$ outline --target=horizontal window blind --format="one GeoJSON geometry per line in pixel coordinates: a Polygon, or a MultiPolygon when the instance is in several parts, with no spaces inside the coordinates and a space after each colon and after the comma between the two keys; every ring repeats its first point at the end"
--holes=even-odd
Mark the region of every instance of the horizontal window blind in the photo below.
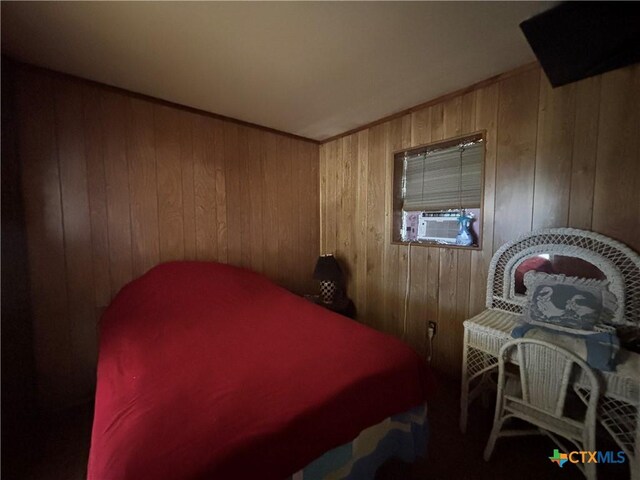
{"type": "Polygon", "coordinates": [[[481,179],[484,148],[482,141],[466,144],[462,147],[457,146],[406,157],[404,165],[404,194],[403,209],[409,211],[420,211],[439,210],[457,208],[479,208],[481,201],[481,179]]]}

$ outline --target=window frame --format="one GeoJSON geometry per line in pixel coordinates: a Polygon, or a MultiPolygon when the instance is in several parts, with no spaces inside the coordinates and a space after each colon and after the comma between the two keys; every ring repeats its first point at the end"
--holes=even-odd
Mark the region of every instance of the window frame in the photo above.
{"type": "Polygon", "coordinates": [[[410,147],[395,150],[391,152],[391,186],[390,190],[392,211],[390,216],[391,228],[391,236],[390,241],[392,245],[406,245],[429,247],[471,250],[482,250],[483,242],[485,182],[485,169],[487,150],[486,130],[479,130],[474,132],[410,147]],[[483,147],[480,178],[481,184],[480,207],[480,218],[478,222],[478,245],[470,246],[450,245],[429,241],[401,241],[400,233],[402,226],[402,189],[404,169],[404,158],[405,154],[413,155],[422,153],[429,150],[454,146],[464,141],[477,141],[482,139],[483,147]]]}

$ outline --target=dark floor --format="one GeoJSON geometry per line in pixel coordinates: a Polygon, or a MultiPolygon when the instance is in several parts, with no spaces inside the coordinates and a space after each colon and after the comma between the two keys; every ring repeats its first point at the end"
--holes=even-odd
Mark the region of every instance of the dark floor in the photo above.
{"type": "MultiPolygon", "coordinates": [[[[561,469],[548,460],[554,447],[551,441],[543,436],[499,439],[490,462],[484,462],[482,455],[491,425],[493,412],[492,408],[484,409],[479,402],[472,407],[467,435],[462,435],[458,429],[459,399],[458,387],[454,384],[442,383],[438,393],[429,404],[430,439],[427,457],[411,465],[393,461],[382,467],[377,476],[377,480],[427,479],[438,480],[556,479],[571,480],[584,478],[574,466],[567,464],[561,469]]],[[[29,453],[25,457],[8,459],[3,444],[2,479],[55,480],[85,480],[92,415],[91,408],[84,407],[42,424],[38,433],[27,439],[26,447],[18,450],[29,453]]],[[[600,480],[629,479],[627,465],[599,465],[598,476],[600,480]]],[[[599,439],[600,445],[606,445],[606,438],[599,439]]]]}
{"type": "MultiPolygon", "coordinates": [[[[547,458],[553,454],[554,444],[547,436],[532,436],[498,439],[490,462],[483,461],[483,454],[493,421],[494,405],[484,409],[480,399],[470,407],[467,433],[463,435],[458,428],[459,410],[459,385],[441,381],[439,392],[429,403],[428,415],[431,432],[426,458],[411,465],[407,465],[400,462],[390,462],[379,471],[376,480],[414,479],[435,480],[496,480],[500,479],[535,480],[551,479],[572,480],[585,478],[575,466],[567,464],[560,468],[547,458]]],[[[629,479],[628,465],[603,465],[598,467],[598,480],[606,480],[629,479]]],[[[604,431],[598,433],[598,447],[604,450],[620,450],[604,431]]]]}

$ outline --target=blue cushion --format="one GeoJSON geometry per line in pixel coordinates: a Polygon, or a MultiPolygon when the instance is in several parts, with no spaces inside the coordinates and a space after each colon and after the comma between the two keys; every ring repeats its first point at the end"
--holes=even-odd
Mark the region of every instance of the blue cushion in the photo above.
{"type": "Polygon", "coordinates": [[[587,332],[576,330],[561,330],[550,326],[541,326],[528,323],[524,323],[514,328],[510,335],[514,338],[529,338],[541,340],[557,345],[570,351],[586,361],[590,367],[604,371],[614,371],[618,362],[618,355],[620,348],[619,340],[614,332],[587,332]]]}

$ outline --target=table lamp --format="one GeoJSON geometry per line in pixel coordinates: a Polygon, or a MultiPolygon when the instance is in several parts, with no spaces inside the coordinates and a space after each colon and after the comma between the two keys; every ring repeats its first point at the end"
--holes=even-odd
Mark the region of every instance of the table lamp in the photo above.
{"type": "Polygon", "coordinates": [[[313,278],[320,281],[322,299],[324,303],[328,304],[333,303],[337,289],[337,284],[342,281],[342,272],[338,263],[334,256],[330,254],[326,255],[322,255],[318,258],[313,275],[313,278]]]}

